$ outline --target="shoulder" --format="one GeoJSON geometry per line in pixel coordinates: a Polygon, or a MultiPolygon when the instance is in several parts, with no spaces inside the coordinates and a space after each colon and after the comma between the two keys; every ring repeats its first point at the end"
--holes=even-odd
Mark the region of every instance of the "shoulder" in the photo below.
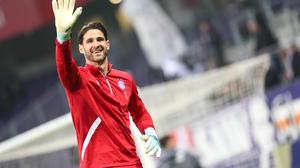
{"type": "Polygon", "coordinates": [[[93,76],[91,73],[86,67],[82,66],[78,66],[78,72],[82,79],[83,78],[90,78],[88,77],[93,76]]]}
{"type": "Polygon", "coordinates": [[[112,69],[111,71],[112,75],[116,76],[120,78],[127,79],[128,80],[133,81],[133,78],[131,74],[127,72],[116,69],[112,69]]]}
{"type": "Polygon", "coordinates": [[[83,74],[81,73],[87,73],[88,72],[87,68],[86,68],[82,66],[78,66],[78,69],[79,73],[83,74]]]}
{"type": "Polygon", "coordinates": [[[81,71],[86,71],[87,69],[86,68],[82,66],[78,66],[78,69],[81,71]]]}

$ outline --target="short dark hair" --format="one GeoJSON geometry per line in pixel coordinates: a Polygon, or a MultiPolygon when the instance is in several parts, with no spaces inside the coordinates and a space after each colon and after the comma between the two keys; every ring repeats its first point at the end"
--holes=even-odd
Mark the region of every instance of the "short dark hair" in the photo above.
{"type": "Polygon", "coordinates": [[[78,43],[81,44],[83,43],[83,37],[86,32],[92,29],[97,29],[101,31],[102,32],[103,32],[105,39],[106,40],[108,40],[107,36],[107,32],[105,27],[104,26],[101,22],[95,21],[97,22],[90,22],[82,27],[78,34],[78,43]]]}

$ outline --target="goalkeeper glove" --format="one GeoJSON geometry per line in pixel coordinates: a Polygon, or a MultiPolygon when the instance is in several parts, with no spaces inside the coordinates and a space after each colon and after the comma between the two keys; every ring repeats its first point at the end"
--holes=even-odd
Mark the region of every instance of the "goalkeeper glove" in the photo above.
{"type": "Polygon", "coordinates": [[[158,138],[154,129],[149,127],[150,128],[145,129],[145,135],[142,135],[141,139],[144,141],[145,141],[145,147],[146,153],[150,155],[151,156],[153,156],[160,157],[161,153],[161,149],[158,138]]]}
{"type": "Polygon", "coordinates": [[[74,13],[73,13],[75,5],[75,0],[52,0],[52,6],[55,18],[55,23],[57,35],[59,41],[62,42],[67,40],[70,39],[71,29],[78,17],[81,15],[82,11],[82,7],[77,8],[74,13]]]}

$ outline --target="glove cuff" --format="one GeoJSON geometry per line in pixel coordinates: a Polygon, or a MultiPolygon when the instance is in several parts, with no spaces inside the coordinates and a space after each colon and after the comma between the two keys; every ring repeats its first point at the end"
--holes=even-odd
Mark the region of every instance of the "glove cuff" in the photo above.
{"type": "Polygon", "coordinates": [[[155,128],[148,127],[150,128],[145,129],[145,135],[151,136],[157,139],[158,141],[158,137],[154,129],[155,128]]]}
{"type": "Polygon", "coordinates": [[[57,32],[57,40],[61,43],[62,43],[70,39],[71,37],[71,32],[69,32],[61,33],[57,32]]]}

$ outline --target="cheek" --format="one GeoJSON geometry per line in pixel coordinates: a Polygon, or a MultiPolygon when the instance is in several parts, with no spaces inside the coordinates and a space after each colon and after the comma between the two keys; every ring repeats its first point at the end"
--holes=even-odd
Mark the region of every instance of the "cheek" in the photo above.
{"type": "Polygon", "coordinates": [[[106,48],[109,46],[106,42],[102,42],[101,45],[102,46],[106,48]]]}
{"type": "Polygon", "coordinates": [[[87,44],[84,48],[85,52],[90,52],[91,47],[88,45],[87,44]]]}

